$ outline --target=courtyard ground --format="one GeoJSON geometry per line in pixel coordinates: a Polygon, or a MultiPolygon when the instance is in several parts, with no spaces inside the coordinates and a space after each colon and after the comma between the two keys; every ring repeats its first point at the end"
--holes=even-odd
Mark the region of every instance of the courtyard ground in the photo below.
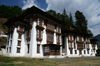
{"type": "Polygon", "coordinates": [[[61,58],[57,59],[58,58],[52,59],[47,59],[49,58],[41,59],[28,58],[18,57],[10,57],[0,56],[0,66],[100,66],[100,57],[88,57],[74,58],[67,58],[59,59],[61,58]]]}

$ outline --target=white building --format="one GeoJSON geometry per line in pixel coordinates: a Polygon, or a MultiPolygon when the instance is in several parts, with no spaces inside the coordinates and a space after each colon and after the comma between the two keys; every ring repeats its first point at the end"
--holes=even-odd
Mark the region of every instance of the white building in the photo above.
{"type": "Polygon", "coordinates": [[[17,56],[28,57],[35,57],[40,58],[44,57],[51,58],[59,58],[63,56],[61,56],[62,54],[62,44],[61,39],[62,41],[61,36],[61,22],[55,18],[51,16],[39,9],[33,6],[33,7],[29,9],[22,14],[16,18],[14,18],[10,20],[7,20],[9,21],[5,24],[7,25],[9,29],[7,42],[6,49],[6,55],[8,56],[12,56],[19,57],[17,56]]]}
{"type": "Polygon", "coordinates": [[[68,57],[76,57],[89,56],[95,56],[97,48],[96,40],[93,41],[92,38],[90,43],[89,35],[78,33],[76,33],[72,31],[68,31],[64,36],[63,34],[63,41],[64,41],[62,53],[64,54],[62,55],[66,55],[68,57]]]}

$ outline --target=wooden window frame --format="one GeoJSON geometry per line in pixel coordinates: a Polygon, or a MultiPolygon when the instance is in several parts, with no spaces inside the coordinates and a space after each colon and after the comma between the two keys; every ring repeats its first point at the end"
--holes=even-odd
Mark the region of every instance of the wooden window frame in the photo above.
{"type": "Polygon", "coordinates": [[[27,44],[27,53],[31,52],[30,51],[30,44],[27,44]]]}
{"type": "Polygon", "coordinates": [[[73,54],[72,48],[70,51],[70,54],[73,54]]]}
{"type": "Polygon", "coordinates": [[[37,30],[37,38],[41,38],[42,40],[43,31],[38,29],[37,30]]]}
{"type": "Polygon", "coordinates": [[[20,53],[21,49],[22,48],[17,47],[17,53],[20,53]]]}
{"type": "Polygon", "coordinates": [[[21,41],[18,40],[18,42],[17,46],[21,46],[21,41]]]}
{"type": "Polygon", "coordinates": [[[50,43],[48,42],[53,43],[54,39],[54,33],[51,33],[47,32],[47,43],[50,43]]]}
{"type": "Polygon", "coordinates": [[[57,35],[56,38],[57,44],[60,44],[60,35],[57,35]]]}
{"type": "Polygon", "coordinates": [[[37,44],[37,53],[40,53],[40,44],[37,44]]]}
{"type": "Polygon", "coordinates": [[[18,39],[22,39],[22,34],[19,34],[18,39]]]}
{"type": "Polygon", "coordinates": [[[75,50],[75,54],[77,54],[77,50],[75,50]]]}

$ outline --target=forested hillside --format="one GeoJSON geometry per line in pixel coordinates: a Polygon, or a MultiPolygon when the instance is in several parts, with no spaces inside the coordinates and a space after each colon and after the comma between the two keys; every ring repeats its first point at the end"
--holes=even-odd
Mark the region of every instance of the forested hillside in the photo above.
{"type": "Polygon", "coordinates": [[[100,50],[100,34],[94,37],[99,40],[98,42],[98,46],[100,50]]]}
{"type": "Polygon", "coordinates": [[[52,10],[47,11],[47,13],[55,17],[56,18],[57,18],[63,22],[64,22],[64,24],[62,28],[62,33],[65,33],[67,29],[68,30],[70,28],[74,28],[74,31],[78,33],[87,34],[91,35],[92,38],[93,36],[92,32],[88,29],[87,24],[88,26],[88,22],[85,17],[83,13],[79,11],[76,11],[75,13],[75,17],[76,21],[73,21],[72,14],[70,13],[71,14],[67,14],[66,10],[64,8],[63,13],[56,13],[56,11],[52,10]]]}
{"type": "MultiPolygon", "coordinates": [[[[9,29],[5,26],[7,25],[4,25],[5,21],[6,23],[8,19],[14,17],[16,17],[23,12],[21,8],[17,6],[12,6],[0,5],[0,35],[3,31],[3,34],[6,34],[8,30],[9,29]]],[[[6,37],[0,37],[0,47],[5,46],[7,39],[6,37]]]]}

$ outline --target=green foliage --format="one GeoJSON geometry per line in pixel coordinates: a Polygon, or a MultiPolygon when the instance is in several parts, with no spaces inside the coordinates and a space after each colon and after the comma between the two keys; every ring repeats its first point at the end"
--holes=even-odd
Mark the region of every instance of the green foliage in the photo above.
{"type": "Polygon", "coordinates": [[[90,34],[92,38],[93,34],[87,27],[87,21],[85,17],[82,12],[78,11],[75,12],[75,16],[76,20],[74,23],[71,12],[68,16],[66,10],[64,9],[62,14],[58,13],[57,13],[53,10],[51,10],[47,11],[47,13],[55,17],[56,18],[57,18],[63,22],[64,24],[62,28],[62,33],[65,33],[67,29],[68,30],[70,27],[75,28],[74,31],[78,31],[78,32],[86,34],[90,34]]]}
{"type": "Polygon", "coordinates": [[[12,6],[0,5],[0,19],[1,17],[4,18],[8,18],[15,17],[22,13],[22,9],[20,7],[16,6],[12,6]]]}
{"type": "Polygon", "coordinates": [[[78,11],[76,11],[75,13],[76,23],[75,21],[76,29],[76,30],[80,31],[82,33],[87,33],[87,21],[85,17],[82,12],[78,11]]]}
{"type": "Polygon", "coordinates": [[[7,39],[7,37],[0,37],[0,47],[3,46],[5,46],[7,39]]]}

